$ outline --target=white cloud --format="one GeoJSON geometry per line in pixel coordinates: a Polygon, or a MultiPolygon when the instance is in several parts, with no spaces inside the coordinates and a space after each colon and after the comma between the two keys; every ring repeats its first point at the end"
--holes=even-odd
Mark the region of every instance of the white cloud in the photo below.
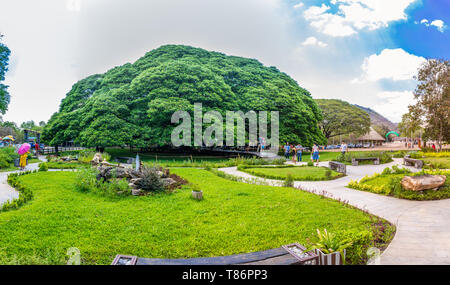
{"type": "Polygon", "coordinates": [[[304,3],[302,2],[297,3],[299,4],[294,5],[294,9],[298,9],[304,6],[304,3]]]}
{"type": "Polygon", "coordinates": [[[366,28],[370,30],[374,30],[383,27],[387,27],[390,21],[405,20],[407,17],[404,11],[414,0],[335,0],[330,2],[337,7],[337,13],[326,12],[332,8],[324,4],[321,6],[310,6],[304,13],[305,19],[309,21],[311,25],[323,33],[334,37],[347,36],[354,34],[358,31],[366,28]]]}
{"type": "Polygon", "coordinates": [[[446,28],[446,26],[442,20],[435,20],[430,23],[431,26],[435,26],[440,32],[444,32],[444,31],[446,28]]]}
{"type": "Polygon", "coordinates": [[[326,47],[327,45],[327,44],[323,42],[318,40],[314,37],[309,37],[301,44],[304,46],[311,46],[326,47]]]}
{"type": "Polygon", "coordinates": [[[361,67],[363,74],[361,78],[352,80],[353,83],[368,81],[376,81],[381,79],[402,80],[412,80],[418,69],[425,60],[425,58],[408,53],[402,49],[384,49],[379,55],[375,54],[365,58],[361,67]]]}
{"type": "Polygon", "coordinates": [[[422,24],[423,24],[428,27],[432,26],[436,27],[436,29],[442,33],[446,30],[447,26],[445,25],[444,21],[440,20],[441,19],[434,20],[431,22],[430,23],[427,19],[423,19],[419,22],[422,24]]]}
{"type": "Polygon", "coordinates": [[[389,91],[385,91],[377,94],[377,97],[381,99],[382,101],[374,106],[373,109],[378,112],[386,116],[386,117],[394,122],[400,122],[402,115],[408,112],[408,106],[416,102],[415,101],[412,91],[391,92],[389,91]]]}

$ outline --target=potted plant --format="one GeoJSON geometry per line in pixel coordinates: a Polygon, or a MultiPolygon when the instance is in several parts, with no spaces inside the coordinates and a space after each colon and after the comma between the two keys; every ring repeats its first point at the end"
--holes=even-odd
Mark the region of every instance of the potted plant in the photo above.
{"type": "Polygon", "coordinates": [[[197,200],[202,200],[203,198],[203,193],[198,186],[199,185],[193,184],[192,187],[192,197],[197,200]]]}
{"type": "Polygon", "coordinates": [[[332,233],[328,233],[326,229],[324,229],[323,234],[318,228],[317,231],[319,241],[315,243],[311,247],[319,257],[319,265],[345,265],[346,248],[347,248],[353,244],[348,240],[342,240],[338,238],[332,233]]]}

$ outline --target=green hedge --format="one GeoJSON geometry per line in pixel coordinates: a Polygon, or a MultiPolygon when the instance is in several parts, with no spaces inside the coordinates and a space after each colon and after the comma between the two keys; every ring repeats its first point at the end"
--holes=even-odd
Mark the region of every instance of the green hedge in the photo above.
{"type": "Polygon", "coordinates": [[[0,212],[3,212],[19,208],[27,202],[33,198],[33,194],[32,190],[22,185],[19,181],[18,177],[20,176],[38,172],[37,170],[33,171],[29,171],[9,174],[7,180],[9,185],[14,188],[19,192],[19,198],[13,199],[15,200],[8,201],[1,205],[0,210],[0,212]]]}

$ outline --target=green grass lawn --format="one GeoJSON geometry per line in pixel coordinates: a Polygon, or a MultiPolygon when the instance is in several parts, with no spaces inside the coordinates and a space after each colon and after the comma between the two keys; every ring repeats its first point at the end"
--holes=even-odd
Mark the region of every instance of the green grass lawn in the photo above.
{"type": "MultiPolygon", "coordinates": [[[[180,163],[188,161],[199,162],[221,162],[226,161],[230,158],[226,157],[217,156],[197,155],[191,155],[172,153],[143,153],[139,152],[139,155],[142,161],[155,163],[157,162],[161,163],[176,162],[180,162],[180,163]]],[[[136,157],[137,152],[126,149],[114,148],[108,148],[104,150],[110,154],[111,154],[112,158],[119,157],[136,157]]]]}
{"type": "Polygon", "coordinates": [[[291,166],[289,167],[253,167],[249,168],[245,167],[239,167],[238,169],[240,170],[256,176],[271,179],[275,179],[282,180],[286,179],[288,174],[291,174],[294,180],[301,181],[310,181],[329,180],[338,178],[343,176],[343,174],[337,172],[329,169],[325,167],[301,166],[291,166]],[[325,175],[328,171],[329,176],[325,175]]]}
{"type": "Polygon", "coordinates": [[[204,192],[204,201],[198,201],[191,198],[191,190],[187,187],[170,194],[164,193],[151,196],[138,197],[130,196],[116,199],[101,197],[95,194],[78,192],[74,188],[76,174],[69,172],[42,172],[19,177],[23,185],[34,190],[34,198],[19,209],[0,213],[0,264],[11,263],[62,263],[68,258],[65,254],[68,248],[75,247],[80,249],[83,264],[109,264],[117,254],[136,255],[142,257],[167,258],[207,257],[243,253],[279,247],[284,244],[295,242],[305,243],[307,239],[313,237],[317,228],[325,228],[343,238],[351,238],[356,242],[348,251],[349,263],[361,263],[365,258],[366,247],[371,246],[375,235],[384,243],[392,237],[393,227],[385,225],[386,230],[381,239],[374,231],[375,220],[366,213],[332,200],[291,188],[251,185],[223,179],[206,170],[194,169],[174,169],[171,171],[198,185],[204,192]]]}
{"type": "Polygon", "coordinates": [[[74,169],[82,167],[90,167],[90,164],[81,163],[74,161],[70,161],[72,162],[45,162],[46,166],[47,164],[48,169],[74,169]]]}

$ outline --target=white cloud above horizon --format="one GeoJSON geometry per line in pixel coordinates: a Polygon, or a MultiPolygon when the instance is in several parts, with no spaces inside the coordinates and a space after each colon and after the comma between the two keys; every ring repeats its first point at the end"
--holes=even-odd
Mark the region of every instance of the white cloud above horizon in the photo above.
{"type": "Polygon", "coordinates": [[[375,81],[383,79],[387,79],[396,81],[403,80],[412,80],[421,64],[427,60],[425,58],[413,55],[408,53],[402,49],[398,48],[399,49],[385,49],[378,54],[373,54],[365,58],[361,66],[362,72],[362,76],[352,80],[352,83],[359,83],[367,81],[375,81]]]}
{"type": "Polygon", "coordinates": [[[304,3],[302,2],[300,2],[292,7],[295,9],[298,9],[304,6],[304,3]]]}
{"type": "Polygon", "coordinates": [[[442,33],[447,29],[447,25],[445,25],[444,21],[439,19],[434,20],[430,22],[429,23],[428,19],[422,19],[420,22],[420,24],[422,24],[428,27],[433,26],[431,27],[435,27],[438,31],[442,33]]]}
{"type": "Polygon", "coordinates": [[[327,44],[321,41],[320,41],[316,38],[312,36],[310,37],[309,37],[301,44],[304,46],[311,46],[326,47],[327,45],[327,44]]]}
{"type": "Polygon", "coordinates": [[[414,104],[415,100],[412,91],[384,91],[377,94],[381,101],[372,108],[379,113],[382,114],[389,119],[394,122],[400,122],[402,118],[402,115],[408,112],[408,106],[414,104]]]}
{"type": "Polygon", "coordinates": [[[417,0],[398,0],[394,1],[388,0],[334,0],[330,3],[338,8],[336,13],[329,12],[332,8],[324,4],[320,6],[312,6],[305,10],[304,15],[305,19],[309,22],[312,27],[325,34],[334,37],[341,37],[353,35],[363,29],[374,30],[378,29],[382,27],[387,27],[390,22],[408,19],[404,9],[417,0]]]}

